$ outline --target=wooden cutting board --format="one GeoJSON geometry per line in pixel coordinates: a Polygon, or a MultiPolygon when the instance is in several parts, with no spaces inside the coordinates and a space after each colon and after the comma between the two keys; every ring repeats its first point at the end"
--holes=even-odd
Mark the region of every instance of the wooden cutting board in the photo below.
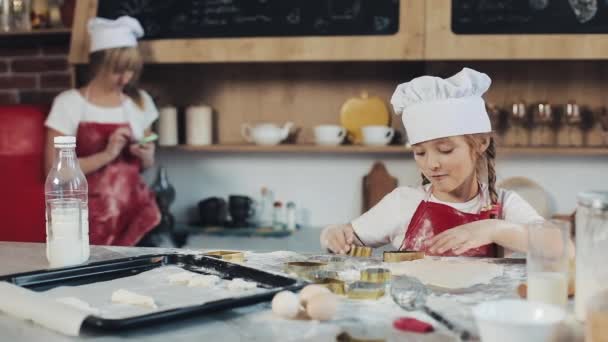
{"type": "Polygon", "coordinates": [[[382,162],[375,162],[370,171],[363,179],[363,212],[367,211],[381,200],[386,195],[396,188],[398,185],[398,180],[390,175],[382,162]]]}

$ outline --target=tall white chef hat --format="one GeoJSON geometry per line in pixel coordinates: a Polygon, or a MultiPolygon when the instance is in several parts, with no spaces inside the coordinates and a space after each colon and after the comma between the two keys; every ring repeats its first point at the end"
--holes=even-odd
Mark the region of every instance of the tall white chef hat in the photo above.
{"type": "Polygon", "coordinates": [[[468,68],[464,68],[452,77],[445,79],[429,76],[418,77],[397,87],[391,99],[391,103],[396,113],[401,114],[410,144],[414,144],[439,138],[469,134],[492,132],[491,125],[482,96],[489,88],[491,81],[488,75],[468,68]]]}
{"type": "Polygon", "coordinates": [[[144,31],[138,20],[129,16],[122,16],[114,20],[97,17],[90,19],[88,23],[88,29],[90,36],[90,52],[113,48],[124,47],[130,47],[137,46],[137,39],[143,37],[144,31]]]}

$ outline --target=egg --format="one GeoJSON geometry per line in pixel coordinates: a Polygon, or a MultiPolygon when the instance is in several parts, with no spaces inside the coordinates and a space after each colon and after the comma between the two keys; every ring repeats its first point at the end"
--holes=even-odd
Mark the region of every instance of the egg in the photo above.
{"type": "Polygon", "coordinates": [[[301,305],[305,307],[310,298],[319,294],[326,293],[330,293],[330,290],[324,286],[320,285],[312,284],[313,285],[308,285],[302,289],[299,295],[301,305]]]}
{"type": "Polygon", "coordinates": [[[310,298],[307,303],[306,310],[307,315],[312,319],[322,321],[327,320],[331,320],[335,314],[337,309],[338,299],[334,294],[330,293],[320,293],[310,298]]]}
{"type": "Polygon", "coordinates": [[[298,297],[295,293],[288,291],[283,291],[278,293],[274,296],[271,304],[273,313],[281,317],[286,318],[292,319],[296,317],[300,310],[300,306],[298,297]]]}

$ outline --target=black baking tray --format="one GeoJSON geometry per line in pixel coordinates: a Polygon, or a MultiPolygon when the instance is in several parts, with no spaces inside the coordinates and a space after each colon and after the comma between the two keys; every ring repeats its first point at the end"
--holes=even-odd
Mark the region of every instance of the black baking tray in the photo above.
{"type": "Polygon", "coordinates": [[[285,290],[295,291],[301,289],[306,283],[295,279],[275,274],[210,257],[198,255],[170,254],[156,254],[91,263],[67,268],[38,271],[1,276],[0,281],[6,281],[22,287],[37,291],[45,291],[58,286],[75,286],[116,279],[135,275],[158,267],[172,265],[197,273],[206,274],[200,267],[211,269],[222,275],[223,279],[241,278],[258,283],[258,288],[263,288],[269,290],[264,292],[251,295],[225,299],[189,306],[170,309],[132,317],[117,319],[108,319],[93,315],[86,316],[82,328],[95,331],[110,332],[154,325],[172,320],[210,314],[223,310],[231,309],[255,304],[271,300],[275,293],[285,290]]]}

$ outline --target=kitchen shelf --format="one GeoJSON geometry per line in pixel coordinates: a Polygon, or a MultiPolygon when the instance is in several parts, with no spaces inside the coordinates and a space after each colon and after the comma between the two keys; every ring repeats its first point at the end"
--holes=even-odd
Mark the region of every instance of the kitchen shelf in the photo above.
{"type": "Polygon", "coordinates": [[[191,145],[181,145],[173,148],[190,151],[215,152],[249,152],[272,153],[280,152],[287,153],[350,153],[354,154],[358,153],[363,154],[401,154],[410,152],[412,150],[401,145],[393,146],[373,146],[351,145],[329,146],[322,146],[311,144],[283,144],[272,146],[267,146],[244,144],[224,144],[220,145],[197,146],[191,145]]]}
{"type": "MultiPolygon", "coordinates": [[[[171,147],[163,147],[161,148],[198,152],[231,153],[251,152],[256,153],[310,153],[347,154],[389,154],[400,155],[410,153],[412,149],[401,145],[389,146],[373,146],[351,145],[329,146],[322,146],[311,144],[284,144],[272,146],[263,146],[247,144],[221,144],[219,145],[207,145],[203,146],[189,145],[182,145],[171,147]]],[[[561,148],[553,147],[499,147],[497,153],[499,157],[505,155],[523,155],[538,156],[542,155],[559,156],[608,156],[608,148],[577,148],[565,147],[561,148]]]]}
{"type": "Polygon", "coordinates": [[[26,31],[10,31],[6,32],[0,31],[0,36],[27,36],[46,35],[65,34],[67,35],[71,33],[71,28],[54,28],[52,29],[34,29],[26,31]]]}

